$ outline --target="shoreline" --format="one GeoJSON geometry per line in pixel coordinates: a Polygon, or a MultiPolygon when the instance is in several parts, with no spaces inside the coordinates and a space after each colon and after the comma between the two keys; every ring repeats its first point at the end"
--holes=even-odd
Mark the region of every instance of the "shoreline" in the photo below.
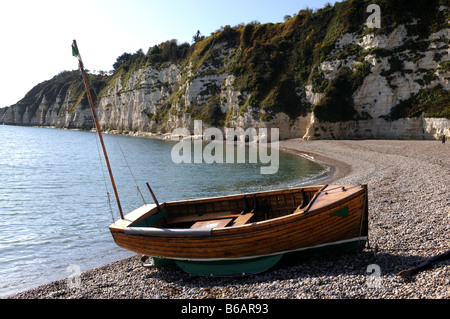
{"type": "Polygon", "coordinates": [[[343,162],[331,159],[331,158],[320,155],[311,152],[307,152],[294,148],[284,147],[279,149],[281,151],[300,156],[304,157],[313,161],[321,165],[326,167],[329,171],[326,177],[320,178],[315,181],[322,183],[332,183],[344,177],[349,174],[352,170],[351,166],[343,162]]]}
{"type": "Polygon", "coordinates": [[[285,262],[263,274],[239,278],[215,278],[193,277],[174,267],[143,267],[138,255],[81,273],[81,287],[69,289],[67,278],[7,297],[14,299],[40,298],[44,299],[73,298],[117,299],[128,298],[172,299],[201,298],[243,299],[254,298],[275,299],[370,298],[402,299],[417,298],[450,298],[450,265],[448,260],[441,262],[431,269],[420,273],[412,280],[406,280],[396,275],[400,271],[420,263],[425,259],[449,249],[449,206],[450,180],[449,145],[434,141],[375,140],[359,141],[304,141],[300,139],[280,140],[280,150],[313,157],[316,162],[331,168],[330,176],[323,179],[328,183],[369,184],[369,246],[362,253],[322,256],[293,263],[285,262]],[[367,268],[371,265],[377,265],[380,270],[380,284],[374,287],[368,280],[374,276],[367,268]]]}

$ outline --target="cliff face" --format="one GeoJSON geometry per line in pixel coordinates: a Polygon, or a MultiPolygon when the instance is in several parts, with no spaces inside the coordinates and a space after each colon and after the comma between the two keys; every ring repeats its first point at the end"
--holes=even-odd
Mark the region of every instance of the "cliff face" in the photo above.
{"type": "MultiPolygon", "coordinates": [[[[23,99],[16,104],[9,107],[0,108],[0,123],[15,125],[50,126],[61,128],[67,128],[90,129],[94,127],[94,122],[85,92],[84,85],[81,76],[78,71],[67,71],[59,74],[52,79],[39,84],[27,93],[23,99]]],[[[91,76],[91,84],[93,91],[93,97],[98,100],[97,91],[102,89],[105,84],[100,76],[91,76]]]]}
{"type": "MultiPolygon", "coordinates": [[[[228,26],[189,47],[188,51],[171,59],[167,57],[169,42],[151,48],[147,54],[139,53],[117,69],[113,76],[90,76],[102,129],[130,132],[168,133],[179,127],[186,127],[193,131],[193,120],[200,119],[214,127],[275,127],[280,129],[280,138],[331,139],[398,138],[431,139],[450,134],[450,48],[449,7],[447,1],[432,1],[424,7],[412,1],[400,1],[398,12],[386,1],[379,1],[384,27],[372,29],[366,26],[368,1],[348,1],[324,8],[315,13],[304,10],[284,23],[263,25],[253,24],[232,28],[228,26]]],[[[11,107],[0,109],[0,122],[7,124],[47,126],[87,129],[93,128],[92,115],[82,92],[80,75],[73,71],[59,75],[45,85],[39,84],[22,100],[11,107]]]]}

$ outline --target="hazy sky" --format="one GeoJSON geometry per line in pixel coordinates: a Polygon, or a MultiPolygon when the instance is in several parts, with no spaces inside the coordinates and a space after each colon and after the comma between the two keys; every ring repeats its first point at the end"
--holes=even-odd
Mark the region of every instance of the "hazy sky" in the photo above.
{"type": "Polygon", "coordinates": [[[205,37],[226,25],[232,26],[257,20],[262,23],[270,22],[274,23],[282,22],[285,15],[292,15],[307,7],[314,9],[323,8],[328,1],[333,4],[337,1],[323,0],[230,0],[225,1],[201,0],[77,0],[73,1],[61,0],[20,0],[16,1],[0,0],[0,107],[12,105],[24,97],[27,92],[40,82],[50,79],[62,71],[78,69],[77,61],[71,54],[71,42],[76,38],[86,69],[110,71],[118,56],[125,52],[133,53],[140,49],[146,53],[149,47],[171,39],[190,43],[198,29],[205,37]]]}

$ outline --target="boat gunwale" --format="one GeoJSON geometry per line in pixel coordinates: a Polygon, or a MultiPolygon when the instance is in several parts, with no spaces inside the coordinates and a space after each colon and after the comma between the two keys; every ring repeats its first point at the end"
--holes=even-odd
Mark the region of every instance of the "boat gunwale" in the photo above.
{"type": "Polygon", "coordinates": [[[235,194],[220,196],[204,198],[183,200],[177,201],[165,202],[166,206],[175,206],[178,204],[190,204],[201,203],[207,201],[227,200],[240,199],[244,196],[249,197],[256,195],[256,196],[281,193],[301,191],[302,189],[306,192],[311,191],[316,192],[325,185],[314,185],[316,186],[297,187],[282,189],[264,191],[249,193],[235,194]]]}
{"type": "Polygon", "coordinates": [[[220,233],[225,232],[229,233],[231,229],[232,230],[246,230],[247,228],[254,227],[258,226],[258,231],[262,231],[270,227],[275,227],[281,224],[286,224],[291,222],[298,221],[318,216],[325,213],[328,213],[330,206],[340,207],[341,206],[345,206],[345,203],[348,202],[361,195],[364,194],[364,189],[362,188],[356,192],[339,200],[318,208],[311,208],[308,212],[301,211],[294,213],[294,212],[286,215],[266,220],[242,225],[233,227],[215,228],[212,229],[212,236],[216,235],[217,237],[220,233]],[[266,227],[260,227],[262,226],[268,226],[266,227]]]}

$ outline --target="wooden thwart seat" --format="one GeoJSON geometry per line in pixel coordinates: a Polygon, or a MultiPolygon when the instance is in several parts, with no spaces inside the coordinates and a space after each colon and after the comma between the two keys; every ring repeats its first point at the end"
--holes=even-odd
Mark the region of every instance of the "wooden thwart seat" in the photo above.
{"type": "Polygon", "coordinates": [[[217,213],[209,213],[201,215],[202,216],[197,215],[193,215],[181,216],[174,218],[170,218],[167,222],[167,224],[173,224],[191,222],[195,222],[212,220],[219,219],[231,218],[235,218],[241,216],[238,214],[234,214],[219,212],[215,212],[217,213]]]}
{"type": "Polygon", "coordinates": [[[254,213],[248,213],[240,215],[232,222],[234,220],[231,218],[221,219],[215,220],[199,221],[195,223],[195,224],[191,226],[191,229],[206,229],[221,228],[229,226],[240,226],[245,224],[250,221],[250,220],[254,215],[254,213]]]}
{"type": "Polygon", "coordinates": [[[233,224],[233,226],[240,226],[246,224],[254,215],[254,213],[245,213],[247,214],[243,214],[236,218],[233,224]]]}
{"type": "Polygon", "coordinates": [[[232,220],[233,219],[229,218],[227,219],[211,220],[207,221],[203,221],[195,223],[192,227],[191,225],[191,229],[205,229],[222,228],[227,226],[232,220]]]}

